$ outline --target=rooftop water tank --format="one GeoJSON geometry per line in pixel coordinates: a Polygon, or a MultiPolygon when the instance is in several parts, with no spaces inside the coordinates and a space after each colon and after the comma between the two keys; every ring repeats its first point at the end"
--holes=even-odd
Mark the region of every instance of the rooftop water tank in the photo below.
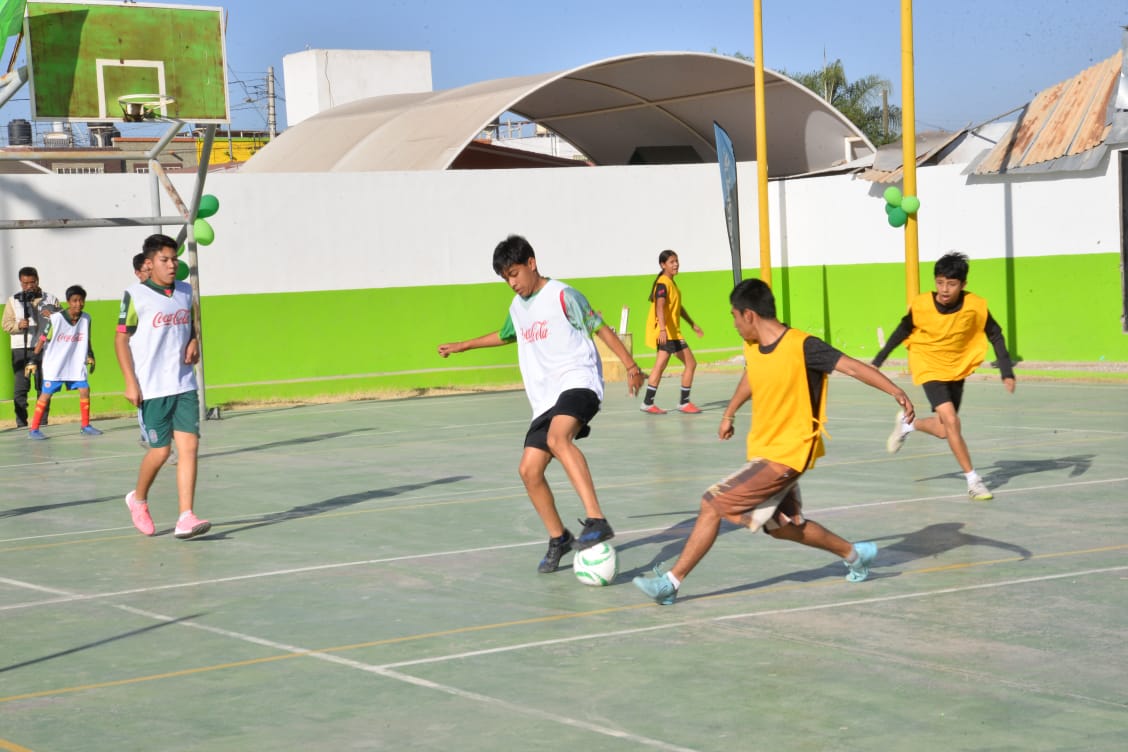
{"type": "Polygon", "coordinates": [[[30,122],[25,119],[14,119],[9,122],[8,127],[8,141],[10,146],[30,146],[32,143],[32,130],[30,122]]]}

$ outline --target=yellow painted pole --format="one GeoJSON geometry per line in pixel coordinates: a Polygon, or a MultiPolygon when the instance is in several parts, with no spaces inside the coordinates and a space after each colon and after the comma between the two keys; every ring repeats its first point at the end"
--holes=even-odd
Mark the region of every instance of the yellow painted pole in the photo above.
{"type": "Polygon", "coordinates": [[[758,217],[760,248],[760,269],[762,281],[771,286],[771,264],[768,189],[768,167],[765,100],[763,63],[762,12],[762,0],[754,0],[755,115],[756,135],[756,152],[759,212],[758,217]]]}
{"type": "MultiPolygon", "coordinates": [[[[912,0],[901,0],[901,48],[903,103],[902,109],[903,173],[903,196],[917,196],[916,173],[915,100],[912,8],[912,0]]],[[[905,226],[905,266],[907,303],[919,293],[919,254],[917,217],[915,213],[908,216],[905,226]]]]}

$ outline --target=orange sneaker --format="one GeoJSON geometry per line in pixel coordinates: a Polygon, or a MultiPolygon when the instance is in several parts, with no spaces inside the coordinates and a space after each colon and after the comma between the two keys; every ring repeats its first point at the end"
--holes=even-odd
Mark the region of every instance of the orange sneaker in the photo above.
{"type": "Polygon", "coordinates": [[[649,405],[643,404],[639,407],[641,411],[648,414],[657,415],[665,414],[668,412],[660,408],[656,405],[652,404],[649,405]]]}
{"type": "Polygon", "coordinates": [[[135,498],[135,491],[130,491],[125,498],[125,502],[130,511],[134,527],[140,532],[147,536],[152,536],[155,532],[155,527],[148,510],[147,501],[137,501],[135,498]]]}
{"type": "Polygon", "coordinates": [[[687,402],[678,406],[677,410],[683,413],[690,414],[699,414],[703,411],[691,402],[687,402]]]}

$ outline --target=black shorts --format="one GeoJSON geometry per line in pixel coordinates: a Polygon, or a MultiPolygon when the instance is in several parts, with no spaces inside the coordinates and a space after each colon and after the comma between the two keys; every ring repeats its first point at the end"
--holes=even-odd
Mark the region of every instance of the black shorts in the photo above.
{"type": "Polygon", "coordinates": [[[961,405],[964,386],[964,380],[956,381],[933,381],[925,382],[922,387],[934,413],[938,406],[950,401],[957,413],[961,405]]]}
{"type": "Polygon", "coordinates": [[[589,389],[569,389],[561,393],[555,405],[550,409],[533,419],[525,438],[524,446],[549,451],[547,440],[549,428],[553,418],[559,414],[573,417],[580,421],[581,427],[575,438],[582,439],[590,434],[589,423],[600,410],[600,401],[595,392],[589,389]]]}
{"type": "Polygon", "coordinates": [[[665,345],[659,343],[656,349],[659,351],[664,351],[673,354],[680,352],[689,348],[687,341],[684,339],[679,339],[675,340],[667,340],[665,345]]]}

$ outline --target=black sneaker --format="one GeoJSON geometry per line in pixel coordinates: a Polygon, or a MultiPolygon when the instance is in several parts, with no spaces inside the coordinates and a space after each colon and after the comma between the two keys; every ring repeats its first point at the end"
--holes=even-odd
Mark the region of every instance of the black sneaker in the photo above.
{"type": "Polygon", "coordinates": [[[574,536],[569,530],[565,529],[564,533],[559,539],[555,538],[550,538],[548,548],[544,557],[539,563],[538,568],[538,573],[551,573],[557,570],[560,560],[564,554],[572,550],[572,545],[575,541],[574,536]]]}
{"type": "Polygon", "coordinates": [[[576,549],[583,550],[602,542],[614,538],[614,532],[609,523],[603,518],[588,518],[584,520],[579,520],[583,526],[581,534],[576,540],[576,549]]]}

